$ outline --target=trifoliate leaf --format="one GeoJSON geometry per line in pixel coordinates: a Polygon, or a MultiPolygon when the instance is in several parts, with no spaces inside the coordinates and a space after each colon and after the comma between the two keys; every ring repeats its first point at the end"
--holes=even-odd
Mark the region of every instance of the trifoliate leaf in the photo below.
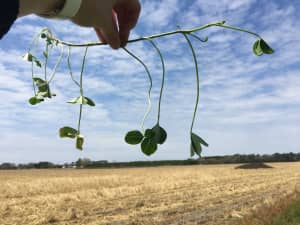
{"type": "Polygon", "coordinates": [[[274,52],[274,50],[262,39],[257,40],[254,44],[253,47],[253,49],[254,53],[258,56],[260,56],[264,54],[273,54],[274,52]]]}

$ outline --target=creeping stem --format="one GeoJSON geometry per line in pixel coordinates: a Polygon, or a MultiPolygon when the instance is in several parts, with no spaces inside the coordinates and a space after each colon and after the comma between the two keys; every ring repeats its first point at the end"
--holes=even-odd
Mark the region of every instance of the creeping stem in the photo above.
{"type": "MultiPolygon", "coordinates": [[[[130,40],[126,43],[132,43],[145,40],[146,39],[153,39],[171,35],[176,34],[189,34],[206,29],[207,28],[215,26],[220,27],[227,29],[235,30],[247,33],[253,35],[257,37],[261,37],[259,35],[255,33],[248,30],[243,29],[231,26],[224,25],[226,21],[219,21],[221,22],[216,22],[207,24],[196,28],[183,30],[179,29],[179,30],[172,31],[158,34],[147,36],[135,39],[130,40]]],[[[102,43],[96,42],[80,44],[72,43],[63,41],[53,37],[54,36],[50,36],[49,38],[56,41],[56,42],[66,46],[77,47],[96,46],[107,45],[106,43],[102,43]]]]}
{"type": "Polygon", "coordinates": [[[62,46],[60,55],[58,60],[53,69],[52,74],[48,82],[49,83],[51,83],[54,78],[59,65],[60,65],[61,62],[64,55],[64,46],[62,46]]]}
{"type": "Polygon", "coordinates": [[[69,75],[70,73],[71,78],[76,85],[80,88],[80,84],[76,81],[73,75],[71,64],[70,60],[71,54],[71,48],[69,45],[68,49],[67,62],[69,70],[69,75]]]}
{"type": "Polygon", "coordinates": [[[32,83],[33,88],[34,92],[34,96],[38,95],[37,94],[34,80],[34,63],[32,60],[31,65],[31,69],[32,83]]]}
{"type": "Polygon", "coordinates": [[[151,92],[153,83],[152,80],[151,74],[146,64],[138,57],[130,51],[127,48],[123,47],[124,51],[126,52],[141,64],[142,64],[148,76],[150,84],[149,83],[148,95],[147,100],[148,98],[148,106],[143,118],[141,128],[142,126],[142,130],[144,133],[144,127],[145,121],[150,112],[152,107],[151,102],[151,92]]]}
{"type": "Polygon", "coordinates": [[[165,66],[164,59],[160,50],[152,39],[148,38],[147,39],[152,45],[156,50],[159,55],[161,61],[162,67],[162,80],[160,92],[158,108],[158,114],[157,123],[159,124],[160,119],[161,105],[162,96],[164,87],[165,79],[165,66]]]}
{"type": "Polygon", "coordinates": [[[47,69],[48,63],[49,49],[49,45],[47,42],[46,46],[45,53],[47,56],[46,58],[45,56],[44,71],[44,76],[46,82],[47,80],[47,69]]]}
{"type": "MultiPolygon", "coordinates": [[[[88,47],[86,47],[84,54],[83,60],[82,63],[80,78],[80,92],[82,99],[83,97],[83,74],[85,65],[86,57],[88,49],[88,47]]],[[[80,134],[80,128],[82,116],[83,102],[80,105],[80,109],[78,123],[78,134],[80,134]]]]}
{"type": "Polygon", "coordinates": [[[197,91],[196,102],[194,110],[192,122],[190,130],[191,135],[194,125],[195,120],[198,107],[199,99],[200,90],[199,77],[199,73],[197,57],[195,51],[191,42],[187,34],[183,34],[192,52],[193,58],[195,65],[196,74],[197,86],[197,91]]]}

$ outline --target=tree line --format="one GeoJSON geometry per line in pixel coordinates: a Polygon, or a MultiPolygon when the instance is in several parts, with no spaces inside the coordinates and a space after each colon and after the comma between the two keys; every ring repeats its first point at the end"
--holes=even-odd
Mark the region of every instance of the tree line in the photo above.
{"type": "Polygon", "coordinates": [[[269,155],[267,154],[259,155],[261,154],[239,154],[220,156],[212,156],[202,157],[197,159],[177,160],[146,161],[119,162],[110,162],[105,160],[93,161],[87,158],[80,158],[75,162],[60,164],[55,164],[51,162],[43,162],[22,164],[18,164],[7,162],[0,164],[0,169],[4,170],[13,169],[44,169],[83,168],[89,169],[96,168],[111,168],[134,167],[161,166],[174,165],[190,165],[213,164],[234,164],[239,163],[274,162],[295,162],[300,161],[300,153],[277,153],[269,155]]]}

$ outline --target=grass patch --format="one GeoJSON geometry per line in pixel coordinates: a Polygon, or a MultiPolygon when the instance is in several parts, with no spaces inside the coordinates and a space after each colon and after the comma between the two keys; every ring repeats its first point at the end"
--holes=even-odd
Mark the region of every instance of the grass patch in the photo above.
{"type": "Polygon", "coordinates": [[[246,216],[241,220],[231,224],[236,225],[300,225],[300,196],[298,192],[295,193],[284,197],[277,201],[273,204],[268,206],[262,206],[250,215],[246,216]]]}
{"type": "Polygon", "coordinates": [[[291,205],[287,207],[288,208],[281,213],[281,214],[276,217],[275,218],[272,223],[266,225],[300,225],[300,200],[298,200],[298,201],[291,205]]]}

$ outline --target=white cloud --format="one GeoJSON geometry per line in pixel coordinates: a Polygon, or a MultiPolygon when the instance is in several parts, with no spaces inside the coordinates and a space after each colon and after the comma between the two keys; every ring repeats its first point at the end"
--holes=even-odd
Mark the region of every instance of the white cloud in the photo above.
{"type": "MultiPolygon", "coordinates": [[[[272,153],[276,151],[297,151],[297,134],[299,134],[300,84],[299,59],[300,61],[299,36],[298,7],[290,3],[283,5],[277,2],[246,0],[199,1],[181,2],[174,0],[165,1],[143,1],[143,11],[139,25],[132,36],[138,37],[140,33],[148,34],[175,29],[177,22],[184,28],[190,28],[218,20],[227,19],[232,24],[256,31],[266,39],[276,51],[275,55],[256,57],[252,54],[252,44],[256,39],[247,35],[215,27],[199,33],[201,37],[209,36],[209,41],[204,44],[192,38],[199,59],[200,77],[201,82],[200,105],[195,131],[209,141],[211,148],[205,149],[204,154],[209,155],[258,152],[263,153],[272,153]]],[[[68,22],[45,22],[33,16],[19,21],[4,41],[8,46],[1,46],[0,55],[0,93],[2,100],[0,107],[0,115],[1,149],[11,150],[0,154],[0,161],[35,161],[39,160],[70,161],[83,156],[98,159],[105,159],[121,161],[147,159],[136,149],[123,143],[124,134],[131,129],[138,129],[147,106],[146,99],[149,82],[143,67],[123,51],[113,51],[107,47],[97,47],[89,49],[84,79],[85,94],[94,99],[97,104],[96,108],[85,108],[83,117],[82,130],[86,138],[86,150],[81,153],[73,150],[73,140],[58,140],[57,129],[63,125],[77,126],[78,107],[66,104],[67,100],[78,96],[79,90],[69,77],[65,59],[57,74],[52,89],[58,96],[36,107],[28,106],[27,99],[32,95],[30,66],[20,59],[35,32],[45,25],[51,27],[56,35],[62,39],[79,43],[98,40],[91,29],[79,28],[68,22]]],[[[169,136],[168,141],[152,159],[188,158],[189,154],[189,140],[188,133],[195,101],[195,78],[193,62],[190,51],[182,36],[176,35],[155,40],[166,59],[167,75],[162,107],[161,124],[168,130],[169,136]]],[[[153,74],[153,111],[146,123],[147,127],[155,125],[158,96],[161,78],[161,65],[156,53],[147,42],[130,44],[128,48],[144,60],[153,74]]],[[[72,64],[75,77],[79,76],[82,57],[82,49],[72,49],[72,64]]]]}

